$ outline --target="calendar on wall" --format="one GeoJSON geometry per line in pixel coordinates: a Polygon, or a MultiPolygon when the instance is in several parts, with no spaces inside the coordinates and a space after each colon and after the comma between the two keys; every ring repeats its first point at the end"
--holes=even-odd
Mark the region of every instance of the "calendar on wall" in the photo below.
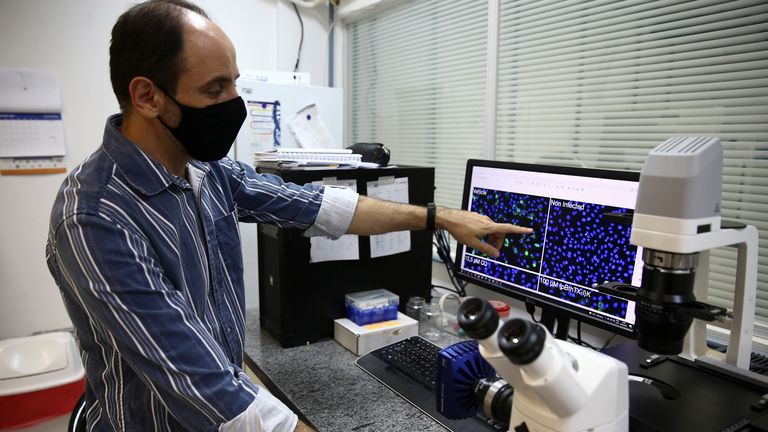
{"type": "Polygon", "coordinates": [[[10,157],[63,156],[65,151],[62,117],[60,113],[42,113],[38,114],[24,113],[0,113],[0,157],[6,158],[10,157]]]}
{"type": "Polygon", "coordinates": [[[0,68],[0,175],[19,174],[42,174],[64,172],[63,157],[66,151],[64,131],[61,110],[61,93],[58,75],[51,71],[28,69],[0,68]]]}

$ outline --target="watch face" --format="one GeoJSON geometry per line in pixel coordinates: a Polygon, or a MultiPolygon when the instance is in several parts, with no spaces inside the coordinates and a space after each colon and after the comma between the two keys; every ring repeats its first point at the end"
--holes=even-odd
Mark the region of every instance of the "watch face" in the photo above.
{"type": "Polygon", "coordinates": [[[427,206],[427,230],[434,231],[435,229],[435,224],[436,208],[435,203],[428,203],[427,206]]]}

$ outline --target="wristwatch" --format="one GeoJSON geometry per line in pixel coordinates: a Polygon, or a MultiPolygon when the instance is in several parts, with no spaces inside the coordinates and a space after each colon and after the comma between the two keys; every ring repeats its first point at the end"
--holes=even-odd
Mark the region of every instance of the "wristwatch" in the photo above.
{"type": "Polygon", "coordinates": [[[435,228],[436,207],[435,203],[432,202],[427,204],[427,220],[426,229],[430,231],[434,231],[436,227],[435,228]]]}

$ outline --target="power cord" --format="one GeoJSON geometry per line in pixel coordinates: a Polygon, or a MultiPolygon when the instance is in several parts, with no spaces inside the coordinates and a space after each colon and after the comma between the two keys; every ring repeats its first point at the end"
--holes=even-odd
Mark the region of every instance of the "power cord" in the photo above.
{"type": "Polygon", "coordinates": [[[602,346],[600,350],[601,352],[605,350],[609,345],[616,335],[616,333],[615,333],[611,335],[609,339],[607,339],[603,346],[602,346]]]}
{"type": "Polygon", "coordinates": [[[596,351],[600,351],[598,348],[590,344],[585,341],[583,341],[581,331],[582,326],[582,322],[581,321],[577,321],[577,337],[573,339],[572,335],[567,337],[573,342],[578,344],[579,345],[590,348],[596,351]]]}
{"type": "Polygon", "coordinates": [[[535,314],[535,307],[533,304],[525,302],[525,306],[526,310],[529,314],[531,318],[531,320],[535,323],[540,323],[540,320],[536,319],[535,314]]]}
{"type": "Polygon", "coordinates": [[[431,287],[436,290],[440,289],[457,294],[457,295],[461,296],[461,294],[454,288],[452,288],[441,285],[432,284],[431,287]]]}
{"type": "MultiPolygon", "coordinates": [[[[292,0],[290,1],[296,5],[307,8],[313,8],[325,2],[327,0],[292,0]]],[[[329,3],[334,3],[334,5],[338,5],[338,0],[330,0],[329,3]]]]}
{"type": "Polygon", "coordinates": [[[297,6],[295,2],[292,1],[292,5],[296,13],[298,19],[300,23],[301,34],[300,41],[298,49],[297,57],[294,69],[294,72],[297,72],[299,67],[302,49],[304,36],[304,27],[303,20],[297,6]]]}
{"type": "MultiPolygon", "coordinates": [[[[330,65],[328,60],[329,52],[332,49],[330,41],[332,32],[333,32],[337,21],[335,12],[333,12],[333,16],[332,20],[329,25],[326,35],[325,40],[325,47],[323,59],[324,71],[323,82],[330,86],[329,73],[330,65]]],[[[333,8],[334,7],[329,4],[329,7],[333,8]]],[[[331,79],[334,77],[330,77],[331,79]]]]}
{"type": "Polygon", "coordinates": [[[456,292],[461,297],[466,297],[466,289],[467,282],[457,279],[452,256],[450,242],[446,231],[441,229],[436,229],[433,234],[434,239],[433,243],[435,246],[439,258],[444,264],[451,282],[455,289],[456,290],[450,290],[456,292]]]}
{"type": "Polygon", "coordinates": [[[571,341],[575,343],[592,349],[596,351],[601,352],[605,350],[609,346],[610,342],[614,339],[617,334],[613,333],[605,342],[600,348],[599,348],[588,343],[582,339],[581,330],[582,321],[577,321],[577,334],[576,338],[569,336],[568,337],[571,341]]]}

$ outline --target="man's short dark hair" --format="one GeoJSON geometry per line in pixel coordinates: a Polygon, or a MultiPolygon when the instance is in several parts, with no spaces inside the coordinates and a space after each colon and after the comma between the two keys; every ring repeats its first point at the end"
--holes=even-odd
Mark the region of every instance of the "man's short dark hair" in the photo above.
{"type": "Polygon", "coordinates": [[[124,113],[131,105],[129,86],[132,79],[138,76],[149,78],[162,89],[175,95],[180,74],[184,70],[183,47],[183,13],[188,10],[207,18],[207,14],[199,7],[192,3],[184,0],[151,0],[134,5],[121,15],[113,27],[110,49],[110,74],[113,90],[118,100],[121,109],[124,113]]]}

